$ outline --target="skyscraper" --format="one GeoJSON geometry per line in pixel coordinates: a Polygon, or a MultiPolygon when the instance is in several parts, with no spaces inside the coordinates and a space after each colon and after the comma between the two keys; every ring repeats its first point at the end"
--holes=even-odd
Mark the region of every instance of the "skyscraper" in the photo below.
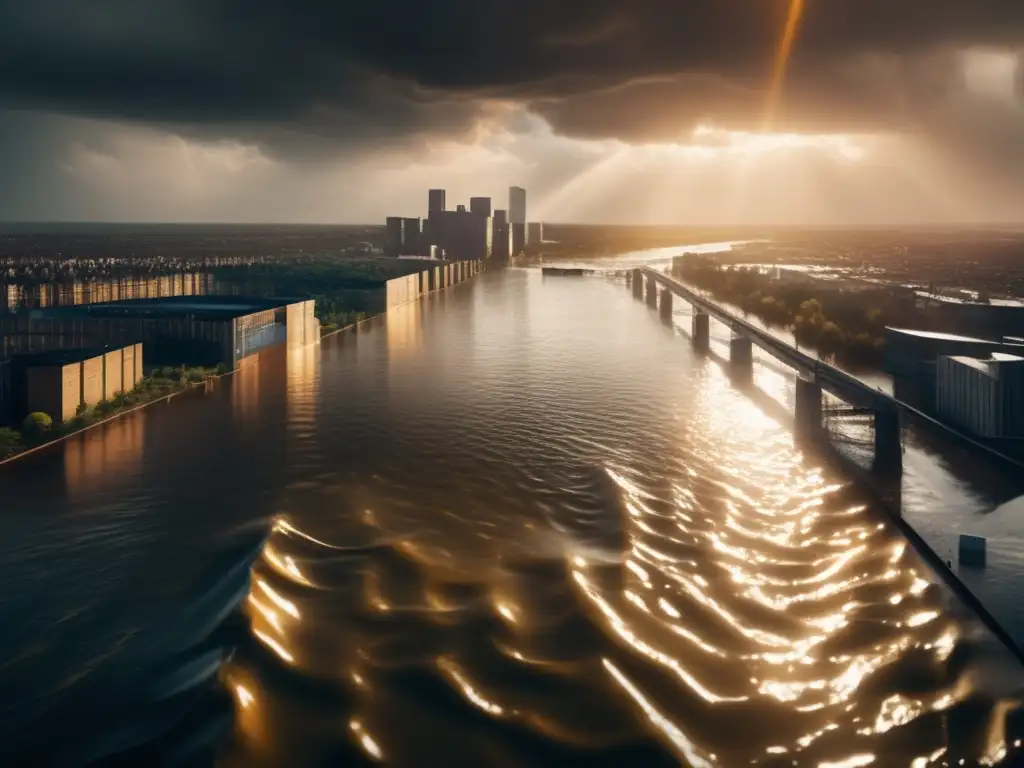
{"type": "Polygon", "coordinates": [[[403,219],[400,217],[386,217],[386,236],[385,253],[389,256],[396,256],[401,255],[403,240],[403,219]]]}
{"type": "Polygon", "coordinates": [[[526,224],[526,190],[520,187],[509,187],[509,201],[508,218],[510,224],[526,224]]]}
{"type": "Polygon", "coordinates": [[[511,252],[511,234],[507,217],[507,211],[503,209],[496,209],[492,221],[492,254],[494,258],[501,263],[507,263],[511,252]]]}
{"type": "Polygon", "coordinates": [[[491,198],[487,197],[470,197],[470,211],[476,214],[487,217],[491,217],[491,198]]]}
{"type": "Polygon", "coordinates": [[[436,212],[446,211],[446,193],[444,189],[430,189],[428,193],[428,214],[436,212]]]}
{"type": "Polygon", "coordinates": [[[526,240],[528,244],[532,246],[541,244],[543,241],[543,224],[540,222],[529,222],[527,226],[527,231],[526,240]]]}

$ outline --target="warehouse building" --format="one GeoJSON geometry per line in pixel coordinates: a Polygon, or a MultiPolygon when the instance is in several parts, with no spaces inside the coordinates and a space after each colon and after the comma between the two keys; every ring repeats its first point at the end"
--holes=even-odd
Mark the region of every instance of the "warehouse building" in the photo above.
{"type": "Polygon", "coordinates": [[[310,299],[260,298],[235,296],[179,296],[42,309],[0,318],[0,336],[40,336],[61,337],[70,347],[85,348],[145,343],[147,364],[157,366],[195,365],[212,367],[221,364],[232,368],[264,349],[275,345],[302,346],[318,342],[320,337],[319,323],[314,314],[314,301],[310,299]]]}
{"type": "Polygon", "coordinates": [[[1024,438],[1024,357],[997,352],[986,358],[963,356],[944,356],[938,361],[936,402],[939,415],[981,436],[989,438],[1024,438]]]}
{"type": "Polygon", "coordinates": [[[84,349],[59,350],[15,355],[3,363],[5,386],[0,393],[3,400],[0,409],[5,417],[5,423],[17,423],[29,413],[38,412],[47,413],[56,424],[76,416],[80,406],[93,406],[104,400],[110,400],[118,394],[133,389],[143,374],[143,348],[140,343],[125,346],[84,349]]]}

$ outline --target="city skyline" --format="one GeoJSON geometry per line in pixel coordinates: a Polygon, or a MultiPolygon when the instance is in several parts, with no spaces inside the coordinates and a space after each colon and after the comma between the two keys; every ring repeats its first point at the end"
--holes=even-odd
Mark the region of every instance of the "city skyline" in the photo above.
{"type": "Polygon", "coordinates": [[[842,224],[1023,222],[1024,204],[1024,6],[1002,0],[916,0],[895,6],[838,0],[825,6],[797,0],[735,1],[667,9],[655,1],[569,4],[557,13],[533,0],[497,3],[486,23],[466,15],[458,2],[437,3],[429,15],[410,2],[345,18],[338,9],[299,8],[268,0],[258,14],[120,4],[105,0],[72,10],[57,0],[0,10],[0,159],[0,218],[8,220],[178,221],[368,223],[415,205],[420,191],[442,178],[453,197],[496,193],[511,182],[530,188],[536,217],[543,221],[645,224],[842,224]],[[441,62],[434,54],[436,41],[455,28],[466,42],[441,62]],[[46,63],[28,74],[25,59],[46,63]]]}

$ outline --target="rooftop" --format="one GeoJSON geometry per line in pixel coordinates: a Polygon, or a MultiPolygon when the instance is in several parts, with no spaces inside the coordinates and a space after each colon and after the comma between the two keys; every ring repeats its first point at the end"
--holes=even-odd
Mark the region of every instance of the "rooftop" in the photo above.
{"type": "Polygon", "coordinates": [[[38,310],[33,310],[32,314],[44,317],[72,314],[100,317],[131,316],[158,317],[194,316],[200,319],[227,320],[270,309],[274,309],[308,300],[307,298],[238,296],[226,295],[207,295],[203,296],[182,296],[124,300],[38,310]]]}
{"type": "Polygon", "coordinates": [[[900,334],[922,338],[950,341],[969,343],[994,344],[999,343],[989,340],[946,333],[914,329],[906,329],[889,327],[885,330],[900,334]]]}
{"type": "Polygon", "coordinates": [[[106,353],[123,349],[125,345],[113,345],[102,347],[83,348],[52,350],[39,352],[19,353],[12,355],[12,359],[17,360],[32,367],[51,366],[62,366],[85,361],[98,357],[106,353]]]}

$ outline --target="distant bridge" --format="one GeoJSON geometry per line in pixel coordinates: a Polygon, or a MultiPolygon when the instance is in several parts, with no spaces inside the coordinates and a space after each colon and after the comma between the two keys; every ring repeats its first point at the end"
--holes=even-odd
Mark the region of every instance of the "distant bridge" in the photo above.
{"type": "Polygon", "coordinates": [[[730,342],[730,364],[734,377],[751,380],[753,367],[752,345],[756,345],[798,372],[795,421],[798,435],[808,438],[824,437],[821,391],[828,392],[851,406],[859,413],[871,413],[874,417],[874,449],[873,472],[884,475],[900,475],[902,471],[901,414],[913,416],[915,420],[939,429],[944,435],[990,458],[1000,465],[1018,471],[1024,468],[1021,464],[907,404],[845,372],[804,352],[727,310],[668,274],[644,266],[629,273],[634,296],[644,299],[646,285],[646,302],[652,306],[659,306],[663,318],[670,319],[672,312],[672,296],[677,295],[693,306],[692,333],[694,344],[705,351],[710,347],[709,318],[715,318],[734,332],[730,342]]]}

